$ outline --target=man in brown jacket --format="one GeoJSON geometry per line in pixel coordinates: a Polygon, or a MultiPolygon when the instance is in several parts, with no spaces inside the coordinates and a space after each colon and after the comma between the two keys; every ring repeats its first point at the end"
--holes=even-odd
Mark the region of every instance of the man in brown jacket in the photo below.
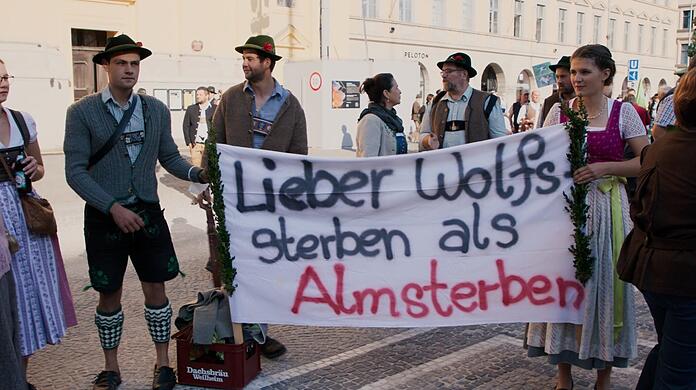
{"type": "MultiPolygon", "coordinates": [[[[286,89],[271,76],[276,62],[282,58],[275,54],[275,46],[272,38],[263,34],[249,38],[245,44],[234,49],[243,55],[243,69],[246,81],[230,88],[223,94],[213,118],[213,124],[217,132],[217,142],[231,145],[306,155],[308,152],[306,122],[304,112],[298,100],[286,89]]],[[[266,337],[266,342],[261,347],[262,354],[268,358],[277,358],[286,352],[285,346],[274,338],[266,337]]],[[[265,334],[267,330],[267,324],[261,324],[265,334]]]]}
{"type": "Polygon", "coordinates": [[[559,60],[557,64],[548,66],[549,68],[555,75],[557,88],[557,92],[545,99],[542,106],[541,113],[538,118],[537,127],[543,127],[543,124],[548,113],[555,103],[565,103],[576,96],[570,79],[570,56],[562,56],[559,60]]]}
{"type": "Polygon", "coordinates": [[[454,53],[445,60],[438,63],[443,83],[443,91],[437,94],[433,100],[430,109],[426,109],[421,126],[420,145],[423,150],[430,150],[455,146],[507,135],[504,119],[499,99],[494,95],[474,89],[470,84],[470,79],[476,76],[477,72],[471,65],[471,59],[466,53],[454,53]]]}

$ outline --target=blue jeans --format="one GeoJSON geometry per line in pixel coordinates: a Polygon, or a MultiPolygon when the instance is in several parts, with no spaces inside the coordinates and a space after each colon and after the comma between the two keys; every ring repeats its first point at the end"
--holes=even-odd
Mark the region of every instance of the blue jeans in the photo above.
{"type": "Polygon", "coordinates": [[[683,297],[642,291],[653,318],[658,339],[658,343],[649,353],[636,388],[637,390],[660,389],[686,389],[691,390],[696,389],[696,298],[683,297]]]}

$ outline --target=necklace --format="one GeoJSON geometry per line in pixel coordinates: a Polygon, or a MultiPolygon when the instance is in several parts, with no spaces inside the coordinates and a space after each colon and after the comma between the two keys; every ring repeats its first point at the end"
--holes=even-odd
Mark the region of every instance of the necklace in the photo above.
{"type": "Polygon", "coordinates": [[[598,113],[596,115],[592,116],[588,114],[587,119],[589,120],[593,120],[597,118],[603,114],[607,108],[606,100],[602,105],[602,107],[598,113]]]}

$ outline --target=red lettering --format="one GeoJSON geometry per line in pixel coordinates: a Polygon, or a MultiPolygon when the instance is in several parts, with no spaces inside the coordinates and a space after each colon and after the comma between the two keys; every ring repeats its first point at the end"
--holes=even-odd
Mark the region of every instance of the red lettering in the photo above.
{"type": "Polygon", "coordinates": [[[550,280],[546,276],[542,275],[535,275],[529,279],[528,283],[529,289],[529,299],[531,303],[538,306],[543,305],[554,302],[555,300],[552,296],[548,296],[542,299],[538,299],[534,294],[547,294],[551,290],[552,284],[550,280]],[[535,285],[540,284],[540,287],[535,285]]]}
{"type": "Polygon", "coordinates": [[[517,275],[513,275],[507,276],[505,273],[504,261],[500,259],[496,259],[496,265],[499,279],[502,289],[503,305],[506,306],[522,301],[528,294],[526,281],[521,277],[517,275]],[[516,283],[519,287],[520,291],[515,297],[511,296],[511,284],[516,283]]]}
{"type": "Polygon", "coordinates": [[[344,277],[345,267],[342,263],[338,263],[334,265],[334,270],[336,274],[337,279],[336,288],[336,302],[340,309],[344,314],[353,314],[357,310],[356,305],[352,305],[349,309],[345,307],[343,298],[344,292],[344,277]]]}
{"type": "Polygon", "coordinates": [[[488,310],[488,298],[487,296],[488,292],[492,292],[500,288],[500,284],[498,283],[493,284],[489,285],[483,280],[479,280],[478,282],[479,304],[482,311],[488,310]]]}
{"type": "Polygon", "coordinates": [[[364,301],[368,295],[372,297],[371,311],[373,315],[378,312],[380,297],[383,295],[387,295],[389,299],[390,313],[392,317],[399,317],[400,315],[396,307],[397,306],[395,293],[389,288],[382,288],[378,290],[368,288],[361,291],[356,291],[352,293],[356,301],[358,315],[362,315],[364,311],[364,301]]]}
{"type": "Polygon", "coordinates": [[[424,292],[420,285],[416,283],[407,283],[402,290],[401,297],[407,306],[406,311],[411,317],[416,318],[423,318],[429,314],[429,310],[428,306],[419,301],[424,297],[424,292]],[[417,300],[411,299],[408,295],[408,290],[415,290],[415,296],[417,300]],[[421,310],[416,313],[413,309],[413,305],[421,310]]]}
{"type": "Polygon", "coordinates": [[[454,306],[458,309],[464,312],[471,312],[477,308],[478,302],[474,301],[468,306],[463,305],[458,301],[471,298],[477,295],[477,291],[476,287],[473,283],[467,282],[456,284],[456,285],[452,287],[450,294],[450,298],[454,306]],[[458,291],[463,289],[468,289],[468,292],[465,293],[461,293],[458,291]]]}
{"type": "Polygon", "coordinates": [[[300,305],[304,302],[320,303],[329,305],[336,315],[340,314],[340,308],[333,300],[320,278],[312,266],[308,266],[302,275],[296,293],[293,306],[291,310],[294,314],[298,314],[300,309],[300,305]],[[311,280],[315,284],[321,295],[321,297],[311,297],[305,296],[305,290],[310,281],[311,280]]]}
{"type": "Polygon", "coordinates": [[[448,317],[452,314],[453,310],[451,305],[448,305],[446,309],[443,310],[438,299],[437,294],[437,290],[442,289],[447,289],[447,283],[437,283],[437,260],[432,259],[430,265],[430,285],[424,286],[423,290],[427,291],[431,291],[431,296],[434,308],[436,312],[440,315],[444,317],[448,317]]]}
{"type": "Polygon", "coordinates": [[[579,282],[570,280],[566,280],[560,277],[556,279],[556,281],[558,286],[560,299],[559,303],[561,307],[566,307],[567,303],[566,299],[569,288],[575,289],[576,293],[576,297],[574,303],[573,301],[573,306],[575,309],[579,309],[584,298],[584,288],[579,282]]]}

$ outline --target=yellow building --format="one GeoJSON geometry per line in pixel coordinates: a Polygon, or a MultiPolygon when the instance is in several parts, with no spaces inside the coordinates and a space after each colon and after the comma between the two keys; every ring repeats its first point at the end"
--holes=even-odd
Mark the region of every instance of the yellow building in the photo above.
{"type": "MultiPolygon", "coordinates": [[[[65,109],[76,99],[105,85],[103,71],[91,64],[91,56],[104,45],[106,38],[117,33],[127,33],[153,51],[154,55],[143,63],[139,87],[162,99],[172,110],[173,135],[181,141],[180,125],[185,107],[193,101],[192,90],[201,85],[212,85],[222,90],[243,80],[239,55],[233,49],[251,35],[266,34],[274,37],[280,54],[284,57],[274,73],[281,83],[293,75],[283,73],[284,61],[329,60],[398,60],[419,64],[421,80],[398,80],[400,84],[415,84],[422,95],[440,88],[439,70],[435,64],[452,52],[463,51],[469,53],[479,74],[472,81],[474,87],[497,92],[510,106],[520,88],[538,88],[533,66],[556,61],[561,55],[570,55],[577,46],[593,42],[605,44],[613,51],[618,67],[614,90],[615,97],[627,86],[628,59],[640,59],[639,80],[645,95],[655,92],[659,84],[674,84],[673,70],[678,52],[676,34],[681,16],[675,0],[250,0],[4,0],[2,6],[3,22],[0,26],[0,57],[6,61],[9,72],[15,75],[8,106],[31,112],[37,120],[43,150],[59,152],[62,148],[65,109]]],[[[403,104],[408,106],[416,96],[403,96],[403,104]]],[[[551,85],[542,88],[542,96],[551,93],[551,85]]]]}

